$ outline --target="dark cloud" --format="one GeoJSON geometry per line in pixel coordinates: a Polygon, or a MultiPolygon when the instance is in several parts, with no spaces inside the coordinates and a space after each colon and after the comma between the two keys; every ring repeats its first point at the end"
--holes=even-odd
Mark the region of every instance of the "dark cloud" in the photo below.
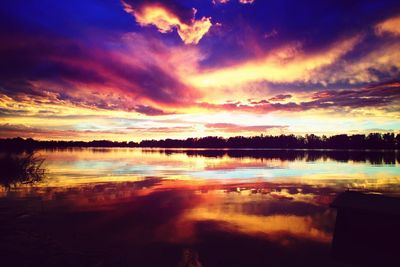
{"type": "Polygon", "coordinates": [[[291,98],[293,96],[289,94],[280,94],[278,95],[277,95],[269,99],[269,101],[276,102],[283,101],[291,98]]]}
{"type": "Polygon", "coordinates": [[[156,116],[163,115],[174,114],[172,113],[164,112],[164,111],[150,106],[140,105],[139,105],[134,108],[134,109],[136,112],[144,114],[150,116],[156,116]]]}
{"type": "Polygon", "coordinates": [[[25,116],[29,113],[25,110],[14,109],[6,108],[0,108],[0,117],[18,116],[25,116]]]}
{"type": "Polygon", "coordinates": [[[400,101],[400,83],[388,83],[386,84],[378,85],[360,89],[344,90],[327,90],[314,93],[313,97],[314,101],[300,103],[303,108],[317,108],[340,107],[358,108],[365,107],[378,107],[387,106],[394,103],[396,101],[400,101]]]}
{"type": "MultiPolygon", "coordinates": [[[[311,95],[311,100],[297,103],[293,102],[283,103],[275,103],[272,101],[264,100],[256,101],[252,100],[249,104],[240,102],[220,104],[201,103],[200,106],[207,109],[216,110],[239,111],[261,113],[265,113],[282,110],[285,111],[303,111],[313,109],[333,109],[350,108],[354,109],[366,107],[374,108],[381,107],[386,109],[390,109],[392,105],[396,105],[396,103],[400,102],[400,83],[396,82],[377,85],[373,85],[365,88],[346,90],[324,90],[316,92],[311,95]]],[[[399,107],[394,109],[399,112],[399,107]]]]}

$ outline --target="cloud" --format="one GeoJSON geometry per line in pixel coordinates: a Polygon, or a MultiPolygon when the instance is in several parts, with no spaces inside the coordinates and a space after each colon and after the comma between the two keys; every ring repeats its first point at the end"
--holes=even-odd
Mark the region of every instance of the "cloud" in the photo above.
{"type": "Polygon", "coordinates": [[[396,82],[395,83],[381,84],[359,89],[343,90],[328,90],[315,92],[312,96],[313,101],[300,103],[303,108],[316,108],[343,107],[348,107],[353,109],[367,107],[383,107],[392,105],[396,106],[396,103],[400,103],[400,83],[396,82]]]}
{"type": "Polygon", "coordinates": [[[305,82],[311,81],[316,71],[323,67],[331,65],[344,55],[353,49],[356,44],[361,40],[361,36],[357,35],[334,43],[326,49],[316,52],[307,54],[301,51],[298,43],[282,48],[277,49],[260,58],[250,60],[231,66],[206,70],[199,73],[188,79],[190,83],[202,88],[215,88],[239,85],[254,82],[267,81],[276,83],[305,82]]]}
{"type": "Polygon", "coordinates": [[[269,99],[269,101],[276,102],[278,102],[286,100],[291,98],[293,96],[289,94],[280,94],[278,95],[277,95],[269,99]]]}
{"type": "Polygon", "coordinates": [[[192,8],[193,18],[187,23],[183,22],[179,17],[166,7],[158,3],[140,5],[136,7],[122,0],[123,7],[126,12],[134,16],[139,25],[143,26],[154,25],[162,33],[172,32],[176,28],[179,36],[185,44],[198,44],[205,34],[208,32],[212,25],[210,17],[203,17],[197,21],[194,17],[197,11],[196,9],[192,8]]]}
{"type": "Polygon", "coordinates": [[[189,126],[177,126],[175,127],[130,127],[126,129],[131,130],[132,130],[136,132],[149,133],[159,133],[163,134],[176,133],[183,133],[192,132],[196,130],[193,127],[189,126]]]}
{"type": "Polygon", "coordinates": [[[250,97],[254,99],[261,99],[270,93],[285,94],[292,94],[294,98],[301,93],[313,91],[319,88],[325,89],[354,88],[363,87],[370,83],[378,84],[384,82],[396,81],[400,74],[400,42],[391,41],[368,43],[368,37],[362,34],[336,41],[325,48],[307,52],[302,50],[303,45],[299,43],[276,49],[255,59],[243,60],[237,63],[222,66],[199,69],[191,74],[183,77],[187,83],[199,88],[204,94],[203,102],[220,103],[230,99],[246,99],[250,97]],[[214,91],[212,95],[208,94],[210,90],[214,91]]]}
{"type": "MultiPolygon", "coordinates": [[[[277,101],[264,100],[245,102],[236,102],[232,103],[228,102],[221,104],[215,104],[203,102],[199,104],[202,108],[212,110],[235,112],[241,112],[262,114],[280,111],[300,112],[314,109],[328,112],[335,110],[351,112],[354,110],[365,108],[374,108],[376,112],[379,107],[385,111],[399,112],[400,108],[396,108],[400,103],[400,82],[380,84],[356,89],[322,90],[314,91],[308,98],[297,102],[275,103],[277,101]]],[[[288,99],[288,97],[277,96],[277,99],[288,99]]]]}
{"type": "Polygon", "coordinates": [[[82,42],[58,37],[53,38],[51,42],[46,41],[50,37],[43,33],[37,36],[24,36],[17,31],[12,36],[0,44],[0,91],[17,101],[33,101],[50,102],[56,104],[70,103],[81,107],[111,110],[118,110],[133,111],[139,106],[139,111],[144,111],[143,106],[149,106],[159,109],[163,106],[178,106],[193,102],[199,95],[196,89],[182,81],[179,73],[186,65],[198,60],[199,54],[195,49],[169,46],[157,39],[134,33],[129,33],[115,39],[110,40],[107,47],[92,47],[82,42]]]}
{"type": "Polygon", "coordinates": [[[119,135],[126,135],[126,132],[119,131],[113,130],[85,130],[81,131],[77,130],[72,130],[53,129],[42,127],[33,127],[28,125],[20,124],[14,124],[7,123],[3,124],[0,124],[0,138],[12,138],[17,137],[28,138],[43,139],[66,140],[73,140],[77,138],[80,139],[92,140],[96,139],[96,136],[100,136],[100,138],[104,139],[108,137],[114,138],[119,135]]]}
{"type": "Polygon", "coordinates": [[[238,1],[242,4],[251,4],[256,0],[240,0],[238,1]]]}
{"type": "Polygon", "coordinates": [[[381,36],[386,33],[389,34],[396,36],[400,36],[400,16],[396,16],[388,19],[380,23],[375,26],[375,31],[377,35],[381,36]]]}
{"type": "Polygon", "coordinates": [[[225,4],[229,2],[229,0],[212,0],[212,2],[214,5],[219,4],[225,4]]]}
{"type": "Polygon", "coordinates": [[[400,42],[386,42],[377,44],[370,49],[363,52],[362,56],[352,59],[346,59],[340,60],[328,68],[325,68],[319,71],[312,79],[314,83],[319,81],[323,84],[337,84],[335,83],[355,85],[356,84],[377,83],[381,83],[385,81],[392,81],[399,77],[400,73],[400,42]]]}
{"type": "Polygon", "coordinates": [[[270,130],[282,130],[287,129],[287,126],[275,125],[250,125],[252,126],[245,125],[241,125],[229,123],[208,123],[210,124],[205,124],[205,127],[211,130],[234,133],[247,132],[256,132],[256,133],[269,131],[270,130]]]}
{"type": "Polygon", "coordinates": [[[149,106],[141,105],[139,105],[134,108],[134,110],[137,112],[145,115],[152,116],[169,115],[174,113],[169,113],[165,112],[162,110],[149,106]]]}
{"type": "MultiPolygon", "coordinates": [[[[225,4],[229,2],[231,0],[212,0],[212,2],[214,5],[217,4],[225,4]]],[[[244,4],[251,4],[256,0],[238,0],[239,3],[244,4]]]]}
{"type": "Polygon", "coordinates": [[[193,25],[184,25],[186,24],[181,25],[178,29],[178,33],[181,38],[184,42],[186,44],[198,44],[201,39],[209,30],[212,25],[210,18],[206,18],[204,17],[200,20],[194,20],[192,24],[193,25]]]}

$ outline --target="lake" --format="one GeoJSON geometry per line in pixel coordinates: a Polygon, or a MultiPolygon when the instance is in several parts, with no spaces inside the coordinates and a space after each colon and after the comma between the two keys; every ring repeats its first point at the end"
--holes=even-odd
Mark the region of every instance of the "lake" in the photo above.
{"type": "Polygon", "coordinates": [[[348,189],[400,197],[400,154],[395,151],[369,151],[248,150],[200,149],[91,148],[85,149],[39,150],[36,155],[44,158],[45,176],[41,181],[32,185],[20,185],[13,187],[0,187],[0,256],[8,266],[109,266],[349,266],[345,263],[331,259],[331,245],[336,213],[329,205],[337,194],[348,189]]]}

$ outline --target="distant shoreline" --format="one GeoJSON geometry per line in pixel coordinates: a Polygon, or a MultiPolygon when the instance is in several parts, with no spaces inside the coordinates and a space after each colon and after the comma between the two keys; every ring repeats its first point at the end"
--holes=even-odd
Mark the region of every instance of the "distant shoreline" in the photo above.
{"type": "Polygon", "coordinates": [[[387,133],[383,134],[377,133],[373,133],[366,135],[359,134],[355,135],[340,134],[328,137],[324,136],[309,135],[301,136],[288,135],[270,136],[257,136],[247,137],[239,136],[227,138],[212,136],[197,138],[188,138],[183,140],[177,139],[149,140],[144,140],[140,142],[122,142],[105,140],[83,141],[43,141],[31,139],[16,138],[0,139],[0,150],[30,150],[54,148],[106,148],[110,147],[119,148],[158,148],[181,149],[244,149],[253,150],[257,149],[304,150],[348,150],[361,151],[382,150],[395,151],[400,149],[400,134],[387,133]]]}

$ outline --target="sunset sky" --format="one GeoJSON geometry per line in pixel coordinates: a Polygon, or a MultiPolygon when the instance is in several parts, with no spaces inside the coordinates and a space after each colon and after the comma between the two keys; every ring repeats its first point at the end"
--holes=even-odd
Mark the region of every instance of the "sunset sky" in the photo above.
{"type": "Polygon", "coordinates": [[[338,133],[400,132],[400,5],[398,0],[361,1],[329,0],[325,1],[307,0],[192,0],[149,1],[117,0],[72,0],[68,1],[48,0],[1,0],[0,7],[0,137],[31,137],[37,139],[87,140],[100,139],[136,141],[147,139],[200,137],[210,135],[226,136],[270,134],[303,134],[310,133],[330,135],[338,133]]]}

